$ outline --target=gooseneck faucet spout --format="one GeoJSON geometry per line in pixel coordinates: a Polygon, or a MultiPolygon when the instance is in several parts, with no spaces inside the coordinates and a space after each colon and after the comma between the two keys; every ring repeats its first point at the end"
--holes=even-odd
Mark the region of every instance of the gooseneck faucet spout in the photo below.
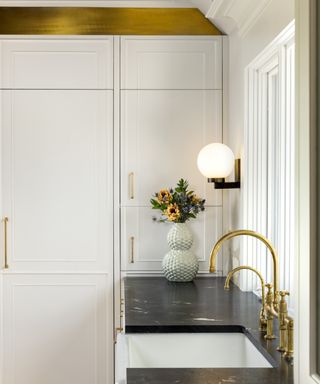
{"type": "Polygon", "coordinates": [[[273,263],[273,275],[274,297],[274,308],[277,309],[278,307],[278,301],[279,279],[279,263],[277,254],[273,246],[267,238],[260,234],[254,231],[248,230],[236,230],[228,233],[222,236],[216,243],[213,248],[211,252],[210,259],[210,272],[216,272],[215,264],[216,266],[216,257],[223,243],[228,240],[234,237],[241,236],[250,236],[256,238],[261,241],[266,245],[270,252],[272,257],[273,263]]]}
{"type": "Polygon", "coordinates": [[[258,277],[260,279],[262,291],[262,306],[260,312],[260,330],[264,331],[268,328],[266,328],[267,324],[266,322],[265,307],[265,282],[260,272],[257,270],[249,266],[240,266],[233,269],[233,270],[229,272],[226,279],[224,289],[228,290],[230,285],[230,281],[234,274],[242,270],[249,270],[255,273],[258,277]]]}

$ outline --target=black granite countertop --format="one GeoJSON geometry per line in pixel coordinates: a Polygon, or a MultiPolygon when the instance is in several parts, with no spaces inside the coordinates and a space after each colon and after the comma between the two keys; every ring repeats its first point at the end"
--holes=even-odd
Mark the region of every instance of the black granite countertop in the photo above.
{"type": "Polygon", "coordinates": [[[259,330],[259,311],[261,304],[254,294],[240,291],[236,286],[231,285],[229,291],[224,291],[224,278],[216,277],[199,277],[191,283],[172,283],[161,277],[125,277],[125,333],[156,333],[179,332],[244,332],[275,368],[167,368],[148,369],[132,368],[127,369],[127,384],[174,384],[178,383],[195,384],[293,384],[293,367],[284,360],[276,349],[279,340],[265,341],[262,334],[259,330]]]}

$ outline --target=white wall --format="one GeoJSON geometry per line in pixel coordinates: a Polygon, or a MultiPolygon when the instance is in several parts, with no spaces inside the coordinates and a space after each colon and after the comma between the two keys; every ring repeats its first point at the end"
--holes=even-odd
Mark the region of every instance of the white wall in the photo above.
{"type": "MultiPolygon", "coordinates": [[[[224,142],[231,147],[237,157],[241,157],[244,144],[244,113],[245,109],[244,104],[245,99],[244,80],[245,68],[294,18],[294,0],[271,0],[250,30],[244,36],[240,36],[237,30],[233,31],[229,37],[229,79],[228,96],[229,102],[227,115],[228,121],[228,126],[224,128],[224,142]]],[[[225,204],[224,223],[224,232],[243,227],[241,213],[242,209],[241,202],[241,189],[225,192],[224,200],[225,204]]],[[[235,239],[228,247],[232,252],[234,265],[241,262],[239,239],[235,239]]],[[[245,175],[242,175],[242,180],[245,184],[245,175]]]]}

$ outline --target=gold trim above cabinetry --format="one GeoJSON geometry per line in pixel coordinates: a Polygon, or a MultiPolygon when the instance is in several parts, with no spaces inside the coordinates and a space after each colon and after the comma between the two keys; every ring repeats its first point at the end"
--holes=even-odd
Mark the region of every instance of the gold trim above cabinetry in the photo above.
{"type": "Polygon", "coordinates": [[[112,8],[56,7],[0,7],[0,34],[3,35],[221,35],[221,33],[198,9],[192,8],[112,8]]]}

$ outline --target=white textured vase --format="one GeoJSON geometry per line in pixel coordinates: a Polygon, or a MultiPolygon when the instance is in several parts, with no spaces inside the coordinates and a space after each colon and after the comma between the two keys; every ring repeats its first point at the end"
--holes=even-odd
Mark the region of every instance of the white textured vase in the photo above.
{"type": "Polygon", "coordinates": [[[175,223],[169,232],[167,238],[168,244],[171,250],[164,257],[162,264],[163,271],[165,276],[169,281],[180,282],[188,282],[193,280],[197,274],[199,267],[199,262],[197,258],[190,249],[192,247],[193,239],[192,234],[185,223],[175,223]]]}

